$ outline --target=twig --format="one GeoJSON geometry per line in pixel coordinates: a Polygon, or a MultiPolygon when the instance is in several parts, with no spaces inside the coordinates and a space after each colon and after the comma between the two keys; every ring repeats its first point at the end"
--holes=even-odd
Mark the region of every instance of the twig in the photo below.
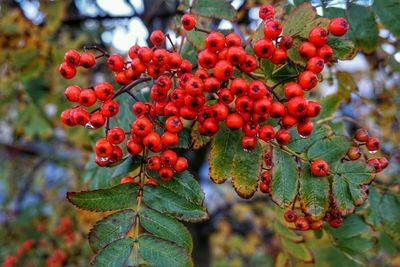
{"type": "Polygon", "coordinates": [[[197,31],[209,34],[212,32],[204,29],[199,29],[201,28],[194,27],[194,30],[197,31]]]}
{"type": "Polygon", "coordinates": [[[171,39],[169,34],[166,34],[166,36],[170,43],[172,47],[174,52],[176,52],[176,48],[174,44],[171,39]]]}

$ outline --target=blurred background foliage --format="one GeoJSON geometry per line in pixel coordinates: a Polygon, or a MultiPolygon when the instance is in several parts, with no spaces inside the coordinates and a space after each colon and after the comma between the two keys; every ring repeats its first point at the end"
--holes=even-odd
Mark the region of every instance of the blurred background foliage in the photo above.
{"type": "MultiPolygon", "coordinates": [[[[177,30],[176,19],[189,5],[188,1],[166,0],[77,0],[60,1],[40,0],[3,0],[0,4],[0,130],[0,263],[9,255],[14,255],[26,240],[51,240],[52,246],[35,250],[21,266],[28,266],[29,261],[40,267],[59,247],[68,257],[62,266],[87,266],[91,256],[85,236],[92,225],[102,215],[77,211],[65,202],[65,192],[73,190],[107,187],[119,178],[114,169],[98,169],[90,158],[94,137],[102,133],[86,131],[83,127],[66,130],[59,120],[59,113],[68,106],[62,91],[72,82],[63,80],[58,73],[58,67],[67,49],[81,49],[86,44],[96,44],[116,52],[126,53],[132,44],[146,45],[149,34],[154,28],[169,32],[176,45],[183,40],[175,34],[177,30]],[[72,244],[54,235],[53,229],[60,225],[61,217],[71,217],[75,238],[72,244]],[[37,225],[44,225],[47,230],[38,235],[37,225]]],[[[284,10],[289,10],[303,2],[311,2],[320,14],[328,17],[347,16],[352,30],[347,35],[360,49],[351,61],[342,61],[324,71],[324,81],[314,93],[333,113],[324,119],[332,122],[336,129],[351,134],[357,127],[364,127],[383,141],[382,154],[390,159],[390,166],[377,176],[376,187],[370,188],[370,199],[353,215],[345,220],[345,226],[339,232],[326,228],[322,231],[299,234],[283,227],[282,215],[265,195],[257,195],[251,201],[239,200],[229,185],[214,185],[209,181],[206,157],[207,147],[195,152],[189,152],[191,167],[206,193],[206,201],[211,217],[210,221],[190,226],[194,239],[194,258],[196,266],[288,266],[309,266],[314,259],[318,266],[400,266],[399,242],[400,236],[399,186],[400,154],[399,104],[400,100],[400,4],[399,0],[351,1],[336,0],[282,1],[233,0],[230,5],[238,12],[234,23],[216,18],[200,21],[209,29],[234,30],[247,37],[259,24],[257,6],[263,3],[278,5],[284,10]],[[387,214],[384,209],[390,206],[391,213],[387,214]]],[[[113,81],[99,63],[92,72],[84,71],[71,81],[84,87],[101,80],[113,81]]],[[[186,58],[194,59],[194,47],[185,41],[183,52],[186,58]]]]}

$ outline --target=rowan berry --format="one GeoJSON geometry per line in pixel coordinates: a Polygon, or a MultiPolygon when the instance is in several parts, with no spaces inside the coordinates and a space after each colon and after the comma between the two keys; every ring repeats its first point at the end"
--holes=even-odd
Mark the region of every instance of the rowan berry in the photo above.
{"type": "Polygon", "coordinates": [[[315,176],[322,177],[328,175],[330,168],[327,162],[323,160],[319,159],[312,161],[310,169],[312,174],[315,176]]]}
{"type": "Polygon", "coordinates": [[[72,86],[67,87],[64,93],[64,94],[68,101],[73,102],[78,102],[80,97],[81,89],[79,86],[75,85],[70,85],[72,86]]]}
{"type": "Polygon", "coordinates": [[[280,21],[275,19],[266,22],[263,30],[264,32],[264,36],[267,38],[272,39],[276,39],[282,32],[282,25],[280,21]]]}
{"type": "Polygon", "coordinates": [[[287,222],[295,222],[297,219],[297,215],[295,211],[291,210],[288,210],[284,213],[284,217],[287,222]]]}
{"type": "Polygon", "coordinates": [[[81,66],[85,68],[91,68],[96,64],[96,60],[94,55],[91,53],[83,53],[80,57],[79,66],[81,66]]]}
{"type": "Polygon", "coordinates": [[[164,44],[165,40],[165,36],[163,32],[159,30],[156,30],[151,33],[150,38],[151,43],[155,46],[160,46],[164,44]]]}
{"type": "Polygon", "coordinates": [[[80,61],[80,53],[78,51],[74,50],[68,50],[64,55],[64,59],[65,63],[66,63],[71,66],[78,66],[80,61]]]}
{"type": "Polygon", "coordinates": [[[117,54],[112,54],[114,55],[110,55],[107,61],[107,65],[110,70],[114,72],[119,72],[123,70],[124,65],[124,61],[122,57],[123,56],[121,56],[117,54]]]}
{"type": "Polygon", "coordinates": [[[314,27],[309,33],[308,37],[309,41],[315,45],[317,47],[321,47],[325,45],[328,40],[328,34],[326,30],[324,28],[320,27],[314,27]]]}
{"type": "Polygon", "coordinates": [[[193,14],[189,13],[185,14],[184,14],[181,19],[181,23],[185,30],[190,31],[195,27],[196,21],[196,20],[193,14]]]}
{"type": "Polygon", "coordinates": [[[347,20],[341,17],[337,18],[335,18],[330,21],[329,26],[328,28],[330,33],[335,36],[343,36],[348,31],[349,27],[347,20]]]}

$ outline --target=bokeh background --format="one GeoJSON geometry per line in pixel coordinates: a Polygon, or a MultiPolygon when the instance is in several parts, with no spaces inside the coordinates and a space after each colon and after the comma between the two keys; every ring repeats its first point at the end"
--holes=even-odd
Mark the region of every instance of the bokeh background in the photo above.
{"type": "MultiPolygon", "coordinates": [[[[0,264],[7,256],[24,253],[25,260],[17,266],[45,266],[47,258],[65,256],[64,266],[88,266],[92,256],[86,238],[91,225],[103,215],[77,210],[67,203],[64,195],[69,191],[108,187],[113,170],[97,168],[92,159],[92,144],[98,134],[80,128],[66,129],[59,120],[59,113],[68,106],[62,91],[70,84],[58,75],[58,67],[67,49],[79,49],[88,44],[96,44],[111,51],[126,54],[131,45],[148,45],[149,32],[156,29],[169,33],[174,43],[181,44],[176,17],[184,13],[188,5],[188,1],[168,0],[78,0],[72,1],[0,0],[0,242],[0,264]],[[35,249],[29,250],[29,240],[36,241],[35,249]]],[[[335,68],[325,70],[325,79],[316,92],[321,96],[336,94],[341,96],[340,108],[334,116],[345,120],[337,124],[350,133],[362,125],[383,141],[382,154],[390,159],[390,165],[377,179],[378,185],[397,194],[399,190],[400,134],[399,124],[400,80],[400,45],[395,35],[380,24],[378,46],[367,54],[361,50],[351,61],[340,62],[335,68]]],[[[206,222],[188,226],[194,238],[194,261],[196,266],[273,266],[274,256],[281,250],[269,222],[279,214],[265,195],[258,194],[251,200],[240,200],[228,185],[214,185],[208,177],[207,146],[198,151],[188,153],[191,171],[195,174],[206,194],[206,203],[211,219],[206,222]]],[[[399,241],[377,230],[364,247],[344,252],[332,247],[334,241],[318,234],[306,233],[306,240],[321,266],[400,266],[399,241]]],[[[245,36],[254,31],[259,23],[257,6],[266,3],[290,6],[304,1],[277,1],[235,0],[230,2],[238,12],[236,23],[214,19],[208,25],[209,29],[233,30],[245,36]]],[[[102,80],[113,81],[99,64],[93,71],[82,71],[73,83],[85,85],[102,80]]],[[[319,1],[311,1],[321,16],[328,5],[344,9],[347,1],[319,1]]],[[[373,1],[351,1],[369,7],[373,1]]],[[[396,11],[400,15],[400,5],[396,11]]]]}

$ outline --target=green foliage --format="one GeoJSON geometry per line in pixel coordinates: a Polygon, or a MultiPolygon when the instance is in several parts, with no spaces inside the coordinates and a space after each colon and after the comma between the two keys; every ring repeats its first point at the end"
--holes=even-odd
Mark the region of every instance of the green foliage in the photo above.
{"type": "Polygon", "coordinates": [[[396,37],[400,37],[400,9],[398,8],[400,4],[400,1],[396,0],[375,0],[373,3],[373,9],[386,28],[392,32],[396,37]]]}
{"type": "Polygon", "coordinates": [[[208,17],[224,19],[231,20],[231,21],[235,19],[236,12],[232,5],[228,2],[224,0],[197,0],[194,5],[192,11],[195,14],[208,17]]]}
{"type": "Polygon", "coordinates": [[[92,264],[97,267],[98,266],[103,267],[101,266],[108,267],[117,267],[124,266],[131,252],[133,247],[134,241],[133,239],[128,237],[114,241],[106,246],[98,253],[94,259],[92,264]]]}

